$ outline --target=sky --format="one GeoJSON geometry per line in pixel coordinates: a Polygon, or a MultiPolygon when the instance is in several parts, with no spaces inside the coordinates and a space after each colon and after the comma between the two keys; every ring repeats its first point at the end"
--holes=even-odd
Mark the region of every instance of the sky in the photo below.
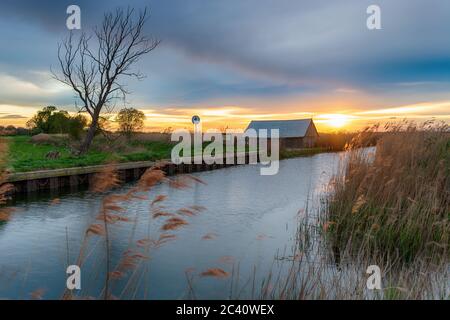
{"type": "Polygon", "coordinates": [[[220,129],[227,128],[245,128],[250,120],[289,119],[313,118],[320,131],[356,130],[378,122],[406,119],[422,121],[434,118],[450,123],[450,0],[340,0],[164,0],[142,1],[111,0],[85,1],[28,1],[1,1],[0,9],[0,124],[22,125],[40,108],[51,104],[74,113],[77,100],[71,89],[53,79],[50,70],[58,70],[56,45],[70,33],[66,26],[66,8],[74,3],[81,8],[81,31],[88,33],[101,22],[103,14],[118,7],[149,8],[151,15],[144,32],[161,40],[161,44],[137,64],[135,69],[147,76],[142,80],[124,80],[130,92],[125,106],[141,109],[146,115],[146,130],[155,131],[165,128],[189,128],[192,114],[200,115],[204,127],[220,129]],[[368,5],[377,4],[381,10],[381,30],[369,30],[366,25],[368,5]]]}

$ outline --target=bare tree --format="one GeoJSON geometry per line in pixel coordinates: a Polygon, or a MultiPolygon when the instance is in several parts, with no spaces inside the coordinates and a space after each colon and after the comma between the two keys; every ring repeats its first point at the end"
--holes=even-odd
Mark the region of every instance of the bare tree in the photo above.
{"type": "Polygon", "coordinates": [[[94,30],[93,36],[82,33],[76,41],[71,33],[63,42],[58,45],[58,57],[61,70],[60,74],[53,73],[54,77],[74,90],[81,103],[78,107],[82,112],[87,112],[91,118],[91,122],[85,138],[80,148],[80,154],[88,151],[98,128],[100,115],[104,111],[111,113],[118,100],[125,100],[128,93],[123,82],[125,77],[143,78],[142,74],[132,70],[132,66],[144,55],[155,49],[161,41],[143,36],[143,28],[148,18],[147,9],[136,13],[133,8],[128,10],[118,9],[114,12],[105,14],[102,25],[94,30]]]}

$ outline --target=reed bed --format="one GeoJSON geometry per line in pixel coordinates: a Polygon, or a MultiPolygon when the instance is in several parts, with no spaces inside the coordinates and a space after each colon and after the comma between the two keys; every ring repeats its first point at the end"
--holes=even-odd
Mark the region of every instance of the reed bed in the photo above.
{"type": "MultiPolygon", "coordinates": [[[[297,233],[298,237],[296,246],[289,252],[276,257],[271,271],[262,282],[252,299],[300,300],[401,300],[423,300],[427,299],[438,300],[450,298],[450,287],[448,281],[450,274],[450,269],[448,263],[431,263],[427,260],[417,259],[409,263],[403,263],[399,260],[378,260],[378,258],[363,251],[356,253],[348,249],[342,252],[338,258],[330,248],[323,229],[320,225],[308,223],[307,219],[302,219],[297,233]],[[368,274],[366,273],[367,267],[374,264],[379,266],[381,270],[382,282],[381,289],[372,290],[367,287],[368,274]]],[[[232,298],[248,298],[248,296],[241,297],[236,294],[243,291],[242,287],[236,286],[233,292],[232,298]]]]}
{"type": "Polygon", "coordinates": [[[450,137],[448,125],[429,122],[420,127],[412,123],[405,123],[385,128],[388,132],[379,139],[374,155],[363,150],[354,148],[365,144],[364,139],[355,139],[349,147],[349,157],[346,164],[332,182],[332,193],[326,200],[327,204],[323,223],[328,239],[337,253],[348,249],[354,252],[364,252],[368,255],[391,260],[401,259],[406,262],[412,262],[417,257],[434,260],[449,259],[450,232],[450,137]]]}

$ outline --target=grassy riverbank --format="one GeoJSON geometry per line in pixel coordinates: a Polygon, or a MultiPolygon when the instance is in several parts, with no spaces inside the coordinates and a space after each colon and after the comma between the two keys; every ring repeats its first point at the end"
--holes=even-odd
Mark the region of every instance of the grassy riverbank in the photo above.
{"type": "Polygon", "coordinates": [[[64,137],[57,137],[51,141],[45,142],[33,143],[30,137],[25,136],[7,137],[9,148],[7,160],[7,165],[9,169],[15,172],[24,172],[47,169],[55,169],[96,165],[114,162],[124,162],[137,161],[156,160],[166,158],[170,158],[171,143],[164,141],[147,141],[143,139],[135,140],[127,142],[122,140],[108,141],[101,137],[96,139],[93,147],[87,154],[80,156],[74,154],[71,146],[64,137]],[[47,159],[46,155],[50,152],[58,152],[60,156],[56,159],[47,159]]]}
{"type": "Polygon", "coordinates": [[[318,147],[316,148],[295,149],[289,149],[280,151],[280,159],[286,159],[298,157],[315,155],[316,154],[326,152],[331,152],[332,150],[325,148],[318,147]]]}
{"type": "MultiPolygon", "coordinates": [[[[107,138],[103,136],[96,137],[90,151],[82,156],[76,155],[76,142],[70,140],[66,135],[52,135],[40,140],[36,140],[28,136],[19,136],[3,137],[4,141],[8,146],[8,152],[4,152],[3,156],[8,170],[14,172],[26,172],[40,170],[90,166],[116,162],[151,161],[170,158],[173,145],[168,134],[149,133],[137,134],[129,140],[119,136],[107,138]],[[52,152],[58,153],[58,157],[48,159],[47,155],[52,152]]],[[[294,150],[280,150],[280,159],[284,159],[312,155],[323,152],[343,150],[344,146],[351,138],[352,134],[325,134],[319,139],[317,147],[294,150]]]]}

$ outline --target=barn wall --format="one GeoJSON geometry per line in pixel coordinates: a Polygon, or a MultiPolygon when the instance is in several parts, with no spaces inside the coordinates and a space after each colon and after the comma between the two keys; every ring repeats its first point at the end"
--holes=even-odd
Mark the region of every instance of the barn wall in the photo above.
{"type": "Polygon", "coordinates": [[[311,124],[308,128],[308,129],[304,138],[304,147],[314,147],[316,144],[318,136],[319,136],[316,128],[313,122],[311,122],[311,124]]]}
{"type": "Polygon", "coordinates": [[[280,144],[282,149],[294,149],[303,148],[304,146],[304,138],[303,138],[297,137],[299,138],[281,138],[280,140],[280,144]]]}
{"type": "Polygon", "coordinates": [[[294,149],[307,148],[311,148],[315,146],[317,140],[317,136],[307,136],[303,138],[281,138],[280,141],[280,148],[283,149],[294,149]]]}
{"type": "Polygon", "coordinates": [[[308,136],[303,139],[303,144],[305,148],[310,148],[315,146],[317,138],[314,136],[308,136]]]}

